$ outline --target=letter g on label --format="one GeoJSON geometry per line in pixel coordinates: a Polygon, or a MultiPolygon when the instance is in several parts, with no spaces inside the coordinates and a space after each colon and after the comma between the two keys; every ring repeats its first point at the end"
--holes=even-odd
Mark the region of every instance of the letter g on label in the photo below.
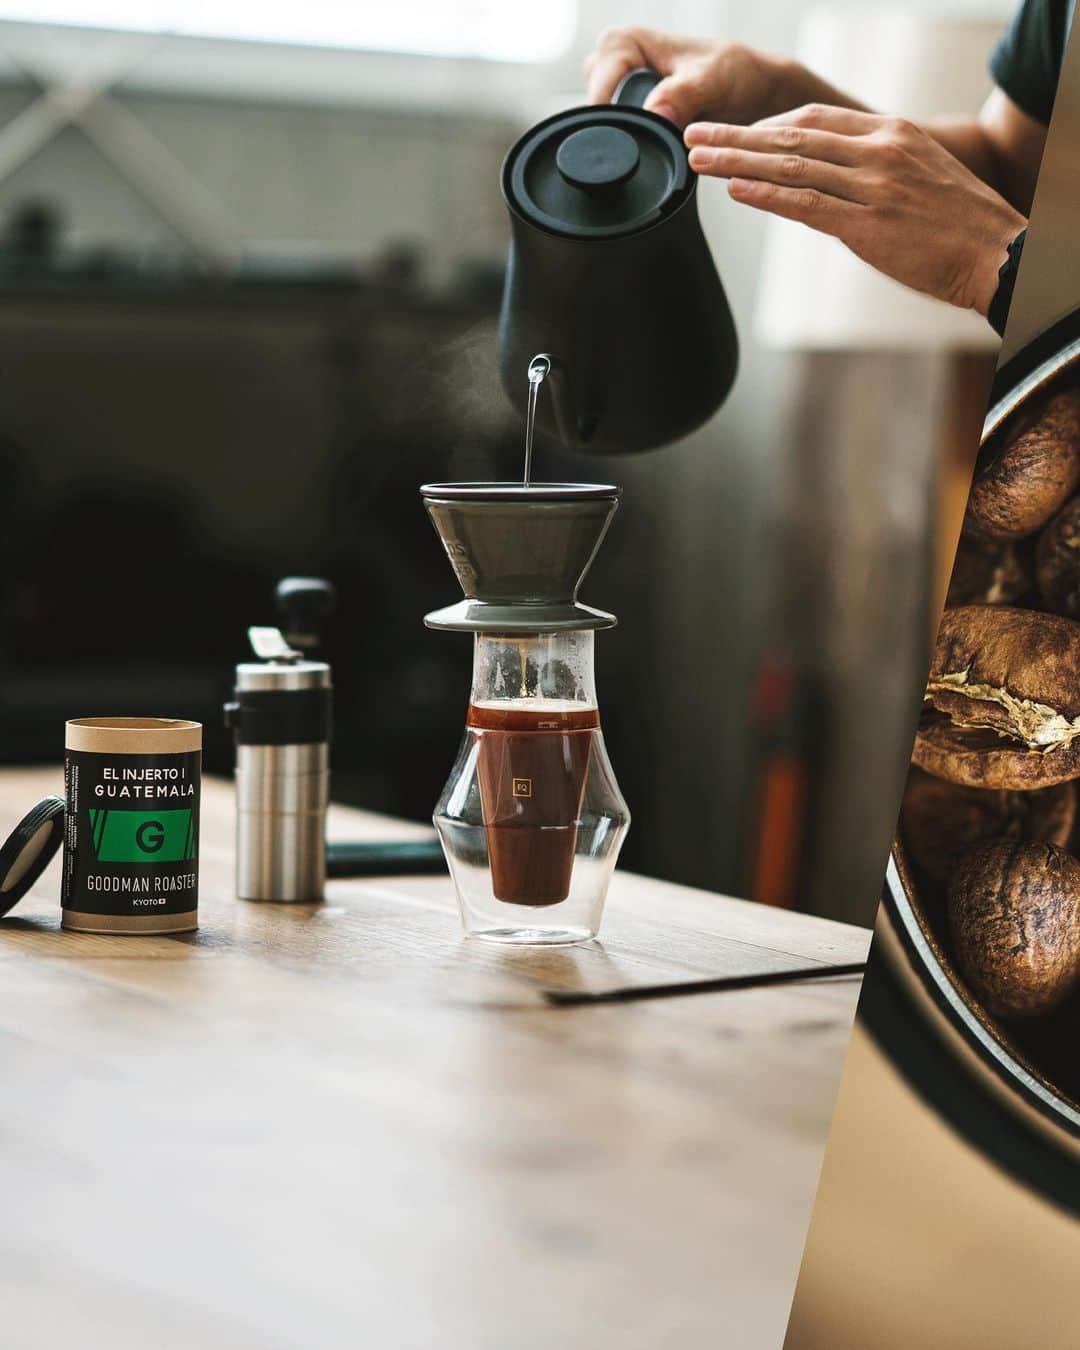
{"type": "Polygon", "coordinates": [[[144,822],[138,826],[135,836],[135,842],[142,851],[148,853],[157,853],[162,847],[165,840],[165,833],[161,823],[154,820],[144,822]]]}

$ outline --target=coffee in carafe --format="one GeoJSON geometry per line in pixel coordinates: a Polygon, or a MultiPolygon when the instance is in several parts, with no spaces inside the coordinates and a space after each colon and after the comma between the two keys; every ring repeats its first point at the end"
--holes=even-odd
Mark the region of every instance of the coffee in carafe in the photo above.
{"type": "Polygon", "coordinates": [[[578,710],[565,703],[539,701],[540,707],[527,707],[532,700],[521,700],[507,708],[496,703],[470,705],[466,723],[478,746],[477,769],[494,893],[500,901],[539,907],[561,903],[569,894],[583,792],[594,731],[600,727],[597,709],[578,710]]]}
{"type": "Polygon", "coordinates": [[[596,708],[576,709],[566,701],[521,699],[509,701],[509,707],[496,702],[469,705],[467,726],[477,745],[477,770],[494,894],[501,901],[539,907],[561,903],[569,894],[583,792],[594,731],[599,728],[599,714],[596,708]]]}

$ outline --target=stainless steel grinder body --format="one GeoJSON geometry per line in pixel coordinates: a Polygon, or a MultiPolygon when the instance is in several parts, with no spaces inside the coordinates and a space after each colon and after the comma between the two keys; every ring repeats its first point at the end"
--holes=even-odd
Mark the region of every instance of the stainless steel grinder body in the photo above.
{"type": "Polygon", "coordinates": [[[323,662],[293,659],[242,663],[236,669],[235,699],[226,709],[227,722],[234,730],[236,741],[236,789],[237,809],[236,888],[239,898],[270,901],[318,901],[323,898],[326,870],[326,812],[328,803],[332,697],[330,666],[323,662]]]}

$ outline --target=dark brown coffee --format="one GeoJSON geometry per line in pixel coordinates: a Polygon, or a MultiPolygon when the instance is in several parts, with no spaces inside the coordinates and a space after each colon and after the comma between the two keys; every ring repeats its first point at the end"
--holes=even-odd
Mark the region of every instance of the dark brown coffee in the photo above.
{"type": "Polygon", "coordinates": [[[494,895],[503,902],[537,907],[558,904],[569,895],[581,804],[594,731],[599,728],[599,711],[566,701],[524,698],[470,705],[466,723],[478,746],[477,768],[494,895]]]}

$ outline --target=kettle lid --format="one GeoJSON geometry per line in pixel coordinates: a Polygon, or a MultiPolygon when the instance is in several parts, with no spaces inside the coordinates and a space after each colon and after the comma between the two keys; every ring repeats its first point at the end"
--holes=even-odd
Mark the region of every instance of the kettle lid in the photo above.
{"type": "Polygon", "coordinates": [[[511,210],[529,222],[545,230],[573,238],[612,238],[640,232],[675,212],[693,192],[696,185],[678,129],[662,116],[634,107],[602,105],[561,112],[537,124],[512,147],[502,169],[503,194],[511,210]]]}

